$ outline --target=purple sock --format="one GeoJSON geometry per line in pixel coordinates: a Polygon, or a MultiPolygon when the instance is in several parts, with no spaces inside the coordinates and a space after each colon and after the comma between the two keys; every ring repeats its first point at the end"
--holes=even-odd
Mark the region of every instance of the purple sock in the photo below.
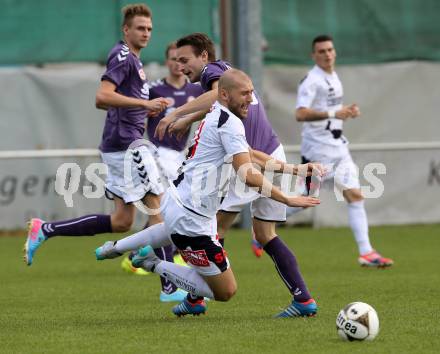
{"type": "Polygon", "coordinates": [[[47,237],[60,236],[90,236],[103,233],[110,233],[112,232],[110,215],[92,214],[94,215],[88,215],[73,219],[53,222],[47,222],[42,225],[43,232],[47,237]]]}
{"type": "MultiPolygon", "coordinates": [[[[168,261],[169,262],[173,262],[173,252],[172,245],[170,245],[165,247],[154,249],[155,254],[162,260],[168,261]]],[[[167,294],[171,294],[177,290],[177,288],[174,284],[163,277],[160,277],[162,287],[162,291],[167,294]]]]}
{"type": "Polygon", "coordinates": [[[295,257],[293,253],[280,238],[276,236],[264,246],[264,249],[272,259],[279,274],[291,293],[294,297],[296,301],[301,302],[307,301],[311,298],[301,274],[295,257]]]}

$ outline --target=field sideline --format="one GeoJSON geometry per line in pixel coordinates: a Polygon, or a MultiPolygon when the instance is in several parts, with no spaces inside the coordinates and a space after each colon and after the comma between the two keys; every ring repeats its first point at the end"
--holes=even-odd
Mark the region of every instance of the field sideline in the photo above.
{"type": "Polygon", "coordinates": [[[355,244],[348,228],[327,228],[316,230],[305,228],[279,228],[280,235],[295,251],[306,281],[320,308],[317,318],[303,319],[271,319],[273,315],[290,303],[290,296],[267,256],[257,260],[249,249],[249,233],[237,230],[230,233],[226,246],[239,286],[236,296],[228,303],[209,302],[207,316],[175,318],[170,311],[172,305],[159,303],[159,278],[154,275],[140,277],[127,274],[121,270],[119,260],[96,262],[93,253],[95,248],[115,235],[75,238],[56,238],[44,244],[37,254],[32,267],[26,267],[21,258],[21,251],[24,237],[0,237],[0,353],[266,353],[438,353],[440,346],[440,284],[439,271],[440,225],[375,227],[371,229],[371,238],[377,249],[395,260],[395,267],[386,270],[366,269],[357,265],[355,244]],[[335,318],[340,308],[352,301],[365,301],[377,309],[381,323],[381,330],[375,341],[370,343],[348,343],[338,340],[335,328],[335,318]]]}

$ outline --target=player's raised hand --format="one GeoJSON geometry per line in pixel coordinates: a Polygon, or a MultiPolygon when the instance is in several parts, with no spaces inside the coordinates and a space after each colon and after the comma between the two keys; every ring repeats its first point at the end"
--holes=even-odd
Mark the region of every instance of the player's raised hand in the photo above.
{"type": "Polygon", "coordinates": [[[286,205],[292,207],[312,207],[316,206],[320,204],[320,200],[314,197],[302,196],[297,196],[295,197],[288,197],[287,200],[286,205]]]}
{"type": "Polygon", "coordinates": [[[172,111],[170,114],[161,119],[156,128],[154,135],[154,137],[158,138],[159,140],[163,140],[164,137],[170,124],[174,122],[176,120],[176,116],[175,116],[172,111]]]}

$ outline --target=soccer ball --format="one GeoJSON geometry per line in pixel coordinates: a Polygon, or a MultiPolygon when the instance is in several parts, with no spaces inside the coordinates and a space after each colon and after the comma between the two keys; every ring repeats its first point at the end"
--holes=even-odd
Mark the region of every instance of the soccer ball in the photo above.
{"type": "Polygon", "coordinates": [[[362,302],[353,302],[344,307],[339,313],[336,320],[336,326],[339,337],[344,340],[349,341],[360,341],[364,340],[371,341],[376,337],[379,331],[379,319],[377,313],[374,308],[367,304],[362,302]]]}

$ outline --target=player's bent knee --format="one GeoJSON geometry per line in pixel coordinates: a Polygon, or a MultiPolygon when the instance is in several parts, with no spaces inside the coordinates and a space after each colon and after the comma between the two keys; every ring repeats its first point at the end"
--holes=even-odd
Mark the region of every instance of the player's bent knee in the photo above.
{"type": "Polygon", "coordinates": [[[260,244],[264,246],[275,237],[276,237],[275,228],[269,223],[267,223],[267,225],[256,227],[254,227],[254,232],[255,238],[260,244]]]}
{"type": "Polygon", "coordinates": [[[223,286],[214,293],[215,300],[218,301],[228,301],[234,296],[237,291],[237,284],[236,282],[232,282],[223,286]]]}
{"type": "Polygon", "coordinates": [[[270,233],[264,234],[266,233],[255,233],[255,238],[260,244],[264,246],[265,245],[275,237],[277,235],[273,235],[270,233]]]}
{"type": "Polygon", "coordinates": [[[129,218],[112,218],[112,231],[115,232],[126,232],[130,230],[133,223],[133,219],[129,218]]]}
{"type": "Polygon", "coordinates": [[[226,302],[230,300],[235,294],[237,290],[237,288],[236,284],[232,284],[227,286],[226,286],[219,291],[214,294],[215,296],[215,300],[218,301],[226,302]]]}

